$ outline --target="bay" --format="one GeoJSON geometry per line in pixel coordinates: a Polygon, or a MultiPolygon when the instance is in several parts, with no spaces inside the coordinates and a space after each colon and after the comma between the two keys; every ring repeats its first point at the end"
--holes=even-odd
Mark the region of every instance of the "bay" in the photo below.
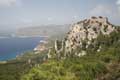
{"type": "Polygon", "coordinates": [[[16,57],[16,56],[21,54],[27,51],[32,51],[37,45],[38,43],[39,45],[40,40],[43,40],[45,38],[41,37],[26,37],[22,38],[16,37],[5,37],[3,38],[4,37],[0,38],[0,61],[8,60],[16,57]]]}

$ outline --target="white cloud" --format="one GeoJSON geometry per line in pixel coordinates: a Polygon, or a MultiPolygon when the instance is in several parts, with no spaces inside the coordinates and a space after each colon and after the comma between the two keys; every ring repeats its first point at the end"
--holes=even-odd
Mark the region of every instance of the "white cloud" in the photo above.
{"type": "Polygon", "coordinates": [[[120,0],[117,0],[116,4],[120,5],[120,0]]]}
{"type": "Polygon", "coordinates": [[[120,0],[116,0],[115,3],[116,1],[116,6],[115,7],[117,8],[115,8],[112,6],[108,4],[106,5],[100,4],[98,5],[90,11],[90,15],[92,16],[93,15],[98,15],[107,16],[105,15],[109,16],[120,17],[120,0]]]}
{"type": "Polygon", "coordinates": [[[97,5],[96,7],[91,10],[90,15],[110,15],[111,13],[111,8],[109,6],[103,5],[97,5]]]}
{"type": "Polygon", "coordinates": [[[48,21],[52,21],[54,19],[52,17],[48,17],[47,19],[48,21]]]}
{"type": "Polygon", "coordinates": [[[20,5],[21,4],[20,0],[0,0],[0,8],[1,6],[4,7],[8,7],[16,5],[20,5]]]}
{"type": "Polygon", "coordinates": [[[33,22],[32,19],[22,18],[21,21],[23,23],[32,23],[33,22]]]}
{"type": "Polygon", "coordinates": [[[110,15],[112,12],[111,7],[110,7],[106,5],[98,5],[90,11],[90,15],[92,16],[93,15],[99,15],[97,16],[102,15],[110,15]]]}
{"type": "MultiPolygon", "coordinates": [[[[120,5],[119,7],[119,13],[116,6],[116,8],[111,5],[108,4],[106,5],[101,4],[100,6],[100,4],[98,5],[91,10],[89,14],[89,16],[104,16],[109,18],[110,19],[112,20],[110,21],[117,22],[120,20],[120,5]]],[[[118,2],[119,4],[120,4],[120,2],[118,2]]],[[[120,1],[120,0],[119,0],[119,1],[120,1]]]]}
{"type": "Polygon", "coordinates": [[[117,0],[116,4],[117,4],[119,12],[120,15],[120,0],[117,0]]]}
{"type": "Polygon", "coordinates": [[[79,16],[75,15],[74,14],[73,19],[78,19],[78,17],[79,16]]]}

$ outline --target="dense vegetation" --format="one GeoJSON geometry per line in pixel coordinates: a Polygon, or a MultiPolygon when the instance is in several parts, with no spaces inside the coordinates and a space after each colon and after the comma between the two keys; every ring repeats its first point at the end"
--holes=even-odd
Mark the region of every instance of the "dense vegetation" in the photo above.
{"type": "Polygon", "coordinates": [[[44,55],[43,56],[44,53],[43,51],[43,54],[38,54],[34,54],[34,52],[26,52],[24,55],[20,56],[15,59],[7,61],[7,63],[0,63],[0,80],[20,80],[20,77],[27,72],[28,72],[28,70],[32,68],[34,66],[36,65],[34,64],[41,63],[43,59],[43,57],[44,55]]]}
{"type": "Polygon", "coordinates": [[[63,60],[52,59],[46,60],[43,64],[39,64],[39,65],[34,67],[26,74],[21,77],[21,80],[119,80],[120,78],[120,29],[117,29],[119,30],[112,33],[108,36],[101,35],[95,40],[93,40],[93,44],[87,49],[85,50],[89,53],[87,55],[80,57],[69,57],[63,60]],[[95,51],[101,46],[101,51],[99,52],[95,51]]]}
{"type": "MultiPolygon", "coordinates": [[[[93,40],[93,42],[89,47],[88,49],[85,49],[83,45],[83,47],[87,52],[88,54],[84,56],[80,57],[69,57],[65,59],[60,60],[54,59],[56,58],[43,61],[44,60],[44,56],[46,56],[45,52],[41,52],[44,54],[33,54],[36,52],[28,52],[25,54],[13,60],[8,61],[8,63],[4,64],[0,64],[0,80],[96,80],[120,80],[120,29],[117,29],[119,30],[112,33],[108,36],[105,36],[101,34],[96,40],[93,40]],[[101,51],[99,52],[97,52],[97,50],[101,45],[101,51]]],[[[54,50],[53,49],[52,54],[55,54],[54,50]]]]}

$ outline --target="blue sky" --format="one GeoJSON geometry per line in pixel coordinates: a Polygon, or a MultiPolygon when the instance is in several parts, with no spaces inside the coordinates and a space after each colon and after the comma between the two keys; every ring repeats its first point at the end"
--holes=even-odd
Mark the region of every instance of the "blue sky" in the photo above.
{"type": "Polygon", "coordinates": [[[94,15],[95,16],[105,16],[109,18],[111,22],[115,24],[119,24],[120,26],[120,0],[0,0],[0,29],[2,26],[11,27],[9,26],[19,27],[31,25],[35,25],[58,24],[66,24],[71,23],[82,20],[82,19],[89,18],[89,17],[94,15]]]}

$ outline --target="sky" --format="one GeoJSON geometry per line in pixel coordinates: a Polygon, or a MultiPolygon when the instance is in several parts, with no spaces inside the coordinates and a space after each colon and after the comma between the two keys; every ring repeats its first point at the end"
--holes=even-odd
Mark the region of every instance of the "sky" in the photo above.
{"type": "Polygon", "coordinates": [[[79,21],[83,19],[88,18],[92,16],[101,16],[108,17],[111,23],[115,24],[120,25],[120,0],[0,0],[0,29],[4,28],[8,28],[15,27],[13,28],[19,27],[33,25],[39,25],[56,24],[66,24],[73,23],[77,21],[79,21]]]}

